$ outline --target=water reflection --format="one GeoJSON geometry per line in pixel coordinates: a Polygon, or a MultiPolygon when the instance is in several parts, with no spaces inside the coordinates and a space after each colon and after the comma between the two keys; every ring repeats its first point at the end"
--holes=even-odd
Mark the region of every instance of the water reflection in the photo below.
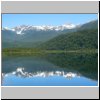
{"type": "Polygon", "coordinates": [[[84,76],[91,79],[98,80],[98,54],[72,54],[68,53],[66,54],[62,53],[60,54],[48,54],[46,57],[47,60],[51,62],[57,66],[59,66],[61,68],[66,68],[67,70],[79,72],[80,73],[84,76]]]}
{"type": "Polygon", "coordinates": [[[44,56],[32,57],[34,56],[27,57],[29,56],[17,57],[11,56],[2,58],[2,85],[5,86],[5,85],[8,86],[29,86],[97,86],[98,80],[98,58],[97,54],[76,54],[65,54],[61,53],[63,54],[49,54],[44,56]]]}
{"type": "Polygon", "coordinates": [[[60,76],[64,77],[68,79],[71,79],[75,77],[80,77],[80,74],[75,73],[71,72],[58,71],[46,72],[41,72],[29,73],[24,70],[24,68],[20,68],[20,67],[15,70],[17,71],[13,71],[12,73],[6,73],[8,74],[2,73],[2,77],[6,77],[12,74],[12,75],[16,75],[16,76],[24,78],[27,77],[45,77],[43,78],[47,77],[56,76],[60,76]]]}

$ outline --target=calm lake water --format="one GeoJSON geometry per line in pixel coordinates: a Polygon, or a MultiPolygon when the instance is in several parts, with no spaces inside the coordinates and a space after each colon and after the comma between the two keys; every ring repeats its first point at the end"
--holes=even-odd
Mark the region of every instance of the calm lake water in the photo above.
{"type": "Polygon", "coordinates": [[[15,56],[7,56],[2,58],[2,86],[97,86],[98,84],[98,58],[97,54],[67,54],[61,53],[63,54],[50,54],[43,56],[19,56],[21,57],[15,56]]]}

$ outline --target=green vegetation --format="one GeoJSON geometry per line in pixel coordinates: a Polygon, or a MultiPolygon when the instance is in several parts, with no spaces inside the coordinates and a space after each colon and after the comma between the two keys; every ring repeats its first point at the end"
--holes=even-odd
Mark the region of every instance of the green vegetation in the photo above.
{"type": "Polygon", "coordinates": [[[90,30],[86,30],[78,31],[73,33],[69,33],[58,36],[55,38],[54,38],[51,40],[45,43],[41,46],[42,49],[53,50],[73,50],[88,49],[98,49],[98,31],[97,29],[94,29],[90,30]]]}
{"type": "Polygon", "coordinates": [[[43,54],[43,51],[39,49],[35,48],[7,48],[3,49],[3,56],[23,56],[28,55],[30,56],[33,55],[31,56],[35,55],[39,55],[43,54]]]}
{"type": "Polygon", "coordinates": [[[3,54],[2,52],[3,56],[18,56],[16,55],[21,56],[30,55],[34,56],[35,55],[39,55],[52,54],[57,54],[66,53],[64,54],[68,53],[72,53],[70,54],[76,53],[83,54],[81,53],[86,54],[93,54],[98,52],[98,50],[96,49],[87,49],[73,50],[44,50],[33,48],[16,48],[10,49],[12,48],[8,49],[10,48],[6,49],[8,48],[4,49],[3,50],[3,54]]]}
{"type": "Polygon", "coordinates": [[[97,29],[93,29],[91,30],[84,30],[76,32],[74,32],[67,34],[69,33],[61,35],[60,35],[42,44],[35,48],[3,48],[3,55],[39,55],[39,54],[41,55],[51,53],[88,53],[86,54],[91,53],[97,53],[98,51],[98,31],[97,29]]]}

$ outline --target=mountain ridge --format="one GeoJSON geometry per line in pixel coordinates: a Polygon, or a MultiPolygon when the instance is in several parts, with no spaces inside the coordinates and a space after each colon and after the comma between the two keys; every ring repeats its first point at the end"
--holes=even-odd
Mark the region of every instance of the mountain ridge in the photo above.
{"type": "Polygon", "coordinates": [[[96,21],[92,21],[88,23],[83,24],[80,26],[75,27],[77,28],[68,29],[60,30],[54,31],[56,30],[44,30],[46,31],[42,30],[37,30],[39,31],[35,30],[30,30],[24,31],[27,33],[24,33],[20,35],[19,36],[20,32],[23,28],[23,27],[25,27],[27,26],[23,26],[22,28],[18,29],[20,28],[15,28],[17,29],[15,30],[20,29],[18,30],[19,34],[18,34],[13,30],[15,29],[10,30],[12,29],[6,29],[8,28],[4,29],[3,27],[2,34],[2,48],[15,48],[20,47],[25,48],[30,47],[32,48],[40,46],[40,44],[44,43],[52,39],[57,37],[57,36],[65,34],[69,34],[75,32],[83,30],[88,30],[89,28],[89,30],[93,29],[97,29],[98,27],[98,20],[94,20],[96,21]]]}
{"type": "Polygon", "coordinates": [[[21,34],[22,32],[22,35],[25,31],[30,30],[43,31],[48,31],[52,30],[57,31],[62,31],[68,29],[72,29],[77,27],[77,25],[71,24],[65,24],[58,26],[44,25],[39,26],[25,25],[17,26],[13,28],[9,28],[5,27],[1,30],[10,30],[16,32],[17,34],[21,34]]]}

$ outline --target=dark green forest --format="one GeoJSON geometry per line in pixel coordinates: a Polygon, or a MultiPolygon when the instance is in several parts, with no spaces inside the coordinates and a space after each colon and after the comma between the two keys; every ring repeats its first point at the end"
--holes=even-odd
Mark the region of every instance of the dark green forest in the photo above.
{"type": "Polygon", "coordinates": [[[71,50],[86,49],[91,49],[95,48],[93,49],[98,49],[98,31],[97,29],[93,29],[91,30],[85,30],[79,31],[72,33],[61,35],[45,43],[41,46],[42,49],[55,50],[71,50]]]}

